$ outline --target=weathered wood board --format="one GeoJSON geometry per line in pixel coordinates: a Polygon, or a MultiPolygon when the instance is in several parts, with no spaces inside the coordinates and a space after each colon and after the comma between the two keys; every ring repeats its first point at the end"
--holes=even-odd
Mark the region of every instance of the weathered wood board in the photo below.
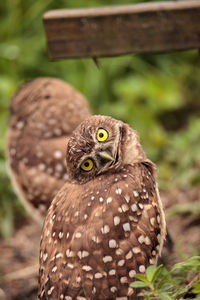
{"type": "Polygon", "coordinates": [[[113,56],[131,53],[153,53],[184,50],[191,49],[200,48],[200,0],[187,0],[185,1],[145,3],[141,4],[92,8],[82,9],[57,10],[46,12],[43,19],[46,33],[49,54],[51,59],[91,57],[113,56]]]}

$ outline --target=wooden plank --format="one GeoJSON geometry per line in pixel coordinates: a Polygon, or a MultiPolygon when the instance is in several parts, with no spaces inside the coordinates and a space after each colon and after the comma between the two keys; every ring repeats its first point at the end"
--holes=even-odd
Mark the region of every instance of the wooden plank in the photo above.
{"type": "Polygon", "coordinates": [[[200,0],[191,0],[189,1],[165,2],[147,3],[131,5],[102,7],[96,8],[55,10],[47,12],[43,17],[46,34],[49,53],[51,59],[90,57],[113,56],[131,53],[150,53],[174,51],[200,48],[200,0]]]}

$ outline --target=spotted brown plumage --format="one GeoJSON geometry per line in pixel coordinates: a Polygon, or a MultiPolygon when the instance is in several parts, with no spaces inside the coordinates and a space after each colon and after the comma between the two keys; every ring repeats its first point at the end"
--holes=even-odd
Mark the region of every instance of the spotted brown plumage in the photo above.
{"type": "Polygon", "coordinates": [[[31,215],[41,222],[46,213],[51,201],[58,191],[68,179],[68,175],[66,171],[65,154],[67,141],[72,132],[84,119],[90,115],[87,104],[83,96],[69,85],[60,80],[53,78],[39,78],[23,85],[12,98],[10,107],[11,113],[7,135],[7,153],[9,172],[17,193],[28,209],[31,213],[31,215]]]}
{"type": "Polygon", "coordinates": [[[147,159],[138,139],[137,133],[126,124],[106,116],[94,116],[82,122],[73,133],[68,142],[67,151],[67,169],[70,179],[57,194],[50,207],[43,228],[40,251],[39,300],[52,299],[80,300],[89,299],[115,299],[122,300],[138,298],[137,291],[130,287],[136,273],[144,273],[147,267],[156,263],[162,248],[165,235],[165,220],[162,206],[157,187],[155,176],[156,169],[153,163],[147,159]]]}

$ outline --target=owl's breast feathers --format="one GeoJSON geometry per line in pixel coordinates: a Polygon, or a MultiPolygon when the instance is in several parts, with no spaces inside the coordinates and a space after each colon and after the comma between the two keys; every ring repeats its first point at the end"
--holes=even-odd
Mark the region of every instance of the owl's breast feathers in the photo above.
{"type": "Polygon", "coordinates": [[[161,203],[153,174],[151,168],[144,164],[140,163],[132,165],[128,165],[115,174],[106,173],[82,185],[65,184],[52,203],[43,228],[43,237],[41,241],[40,266],[40,290],[39,299],[82,299],[77,296],[81,296],[85,299],[137,299],[136,291],[129,287],[130,283],[134,281],[134,274],[139,273],[144,273],[148,265],[155,264],[162,247],[165,236],[165,222],[161,203]]]}

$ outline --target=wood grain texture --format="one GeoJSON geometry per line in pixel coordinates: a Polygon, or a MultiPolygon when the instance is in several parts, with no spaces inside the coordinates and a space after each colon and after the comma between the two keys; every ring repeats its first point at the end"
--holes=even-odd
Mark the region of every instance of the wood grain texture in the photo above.
{"type": "Polygon", "coordinates": [[[131,53],[150,53],[174,51],[180,51],[190,49],[200,48],[200,0],[189,0],[191,1],[163,2],[149,3],[130,5],[101,7],[97,8],[55,10],[47,12],[43,17],[46,34],[49,54],[51,59],[91,57],[113,56],[131,53]]]}

